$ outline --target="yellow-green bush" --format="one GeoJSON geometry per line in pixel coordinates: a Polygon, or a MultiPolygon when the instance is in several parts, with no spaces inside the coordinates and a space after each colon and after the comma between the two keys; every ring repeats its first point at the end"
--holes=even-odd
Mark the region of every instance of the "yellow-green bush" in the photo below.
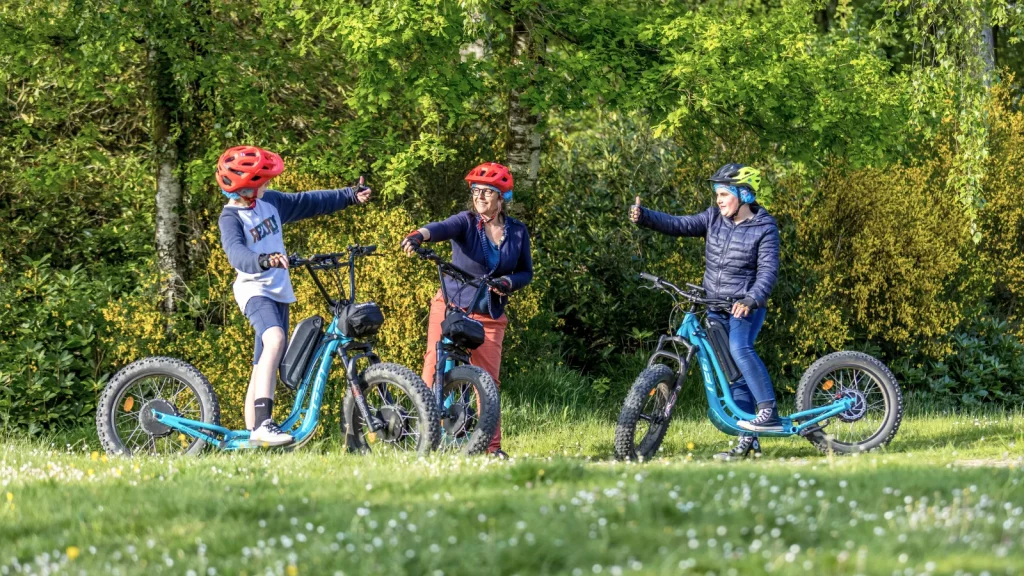
{"type": "Polygon", "coordinates": [[[1024,295],[1024,196],[1020,193],[1024,187],[1024,111],[1012,108],[1012,95],[1003,85],[993,89],[993,102],[989,112],[991,148],[986,167],[985,192],[986,203],[980,213],[982,237],[981,253],[986,271],[990,275],[998,302],[1011,321],[1015,323],[1017,336],[1024,336],[1024,330],[1021,325],[1024,295]]]}
{"type": "Polygon", "coordinates": [[[795,195],[778,194],[786,199],[779,203],[779,216],[792,219],[794,232],[791,243],[783,248],[795,264],[783,281],[799,283],[799,293],[790,304],[796,317],[788,327],[794,349],[790,351],[794,361],[805,365],[814,355],[869,340],[893,353],[920,352],[935,357],[950,351],[945,337],[961,322],[964,305],[955,289],[956,277],[965,263],[964,251],[969,238],[969,228],[954,197],[937,189],[936,183],[944,182],[944,167],[935,160],[915,167],[897,166],[848,170],[841,166],[827,170],[808,199],[794,202],[795,195]]]}

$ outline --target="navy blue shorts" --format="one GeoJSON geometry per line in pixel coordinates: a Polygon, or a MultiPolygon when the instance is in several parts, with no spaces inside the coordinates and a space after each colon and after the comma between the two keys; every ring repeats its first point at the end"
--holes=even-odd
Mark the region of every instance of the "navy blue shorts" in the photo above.
{"type": "Polygon", "coordinates": [[[281,303],[264,296],[256,296],[249,299],[246,305],[244,313],[255,330],[255,348],[252,364],[257,365],[263,350],[262,334],[268,329],[276,326],[281,328],[285,335],[285,344],[287,344],[289,321],[289,304],[281,303]]]}

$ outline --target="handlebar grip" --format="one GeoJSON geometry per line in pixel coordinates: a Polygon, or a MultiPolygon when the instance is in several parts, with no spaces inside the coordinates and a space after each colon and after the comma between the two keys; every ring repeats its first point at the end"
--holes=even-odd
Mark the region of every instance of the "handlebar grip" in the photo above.
{"type": "Polygon", "coordinates": [[[641,279],[653,282],[660,282],[660,278],[650,274],[641,272],[639,276],[641,279]]]}

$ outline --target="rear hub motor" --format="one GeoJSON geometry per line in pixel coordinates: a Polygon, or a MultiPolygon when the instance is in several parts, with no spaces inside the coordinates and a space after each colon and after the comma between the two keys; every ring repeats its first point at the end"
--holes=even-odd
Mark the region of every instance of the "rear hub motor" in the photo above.
{"type": "Polygon", "coordinates": [[[863,418],[867,410],[867,405],[866,398],[863,392],[855,389],[842,389],[840,396],[843,399],[849,399],[853,401],[852,407],[838,414],[838,418],[844,422],[851,423],[863,418]]]}
{"type": "Polygon", "coordinates": [[[167,436],[172,432],[172,428],[157,420],[154,411],[164,414],[176,416],[180,416],[180,414],[174,405],[162,398],[156,398],[145,403],[141,411],[140,418],[141,426],[145,432],[152,436],[157,438],[167,436]]]}

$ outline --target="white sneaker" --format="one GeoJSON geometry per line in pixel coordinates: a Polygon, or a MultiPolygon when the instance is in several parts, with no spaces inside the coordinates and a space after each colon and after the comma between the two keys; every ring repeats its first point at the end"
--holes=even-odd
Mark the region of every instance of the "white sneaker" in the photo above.
{"type": "Polygon", "coordinates": [[[250,433],[249,441],[250,445],[261,445],[266,447],[287,445],[293,442],[294,438],[289,434],[284,433],[271,419],[267,419],[263,423],[250,433]]]}

